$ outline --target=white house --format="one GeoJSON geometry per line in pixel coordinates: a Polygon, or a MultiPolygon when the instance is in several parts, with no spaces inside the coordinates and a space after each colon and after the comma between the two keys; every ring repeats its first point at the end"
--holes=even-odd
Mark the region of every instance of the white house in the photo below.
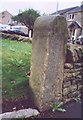
{"type": "Polygon", "coordinates": [[[11,24],[13,20],[12,19],[12,14],[11,14],[7,11],[2,11],[4,12],[0,12],[0,20],[2,24],[6,24],[7,25],[11,24]]]}
{"type": "MultiPolygon", "coordinates": [[[[79,36],[82,34],[83,34],[83,5],[79,6],[78,6],[65,9],[57,11],[58,14],[61,15],[62,15],[66,18],[68,27],[69,39],[74,40],[76,40],[78,37],[79,36]]],[[[54,14],[52,15],[56,14],[56,12],[51,14],[54,14]]]]}

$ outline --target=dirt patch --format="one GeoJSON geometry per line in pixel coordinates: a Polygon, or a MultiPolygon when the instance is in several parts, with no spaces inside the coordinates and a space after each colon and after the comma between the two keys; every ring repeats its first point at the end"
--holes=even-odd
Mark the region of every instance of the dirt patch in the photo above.
{"type": "Polygon", "coordinates": [[[2,103],[2,112],[4,113],[5,112],[9,112],[14,110],[18,110],[28,108],[35,108],[35,106],[31,98],[30,97],[26,98],[24,100],[24,98],[17,100],[4,100],[2,103]]]}

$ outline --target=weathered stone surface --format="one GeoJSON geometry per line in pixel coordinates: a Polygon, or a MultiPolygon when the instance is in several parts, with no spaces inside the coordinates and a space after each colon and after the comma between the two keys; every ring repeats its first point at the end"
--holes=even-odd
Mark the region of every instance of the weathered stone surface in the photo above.
{"type": "Polygon", "coordinates": [[[67,83],[65,79],[63,86],[63,88],[69,87],[71,84],[70,80],[69,82],[68,80],[67,83]]]}
{"type": "Polygon", "coordinates": [[[80,83],[82,83],[82,81],[81,77],[82,76],[78,77],[72,80],[72,85],[80,83]]]}
{"type": "Polygon", "coordinates": [[[64,71],[64,76],[63,87],[63,91],[62,89],[63,93],[63,99],[64,103],[69,101],[73,99],[74,97],[78,97],[80,95],[81,97],[81,91],[83,87],[83,81],[82,83],[83,79],[83,46],[78,45],[69,43],[70,44],[67,44],[66,60],[66,62],[64,66],[65,70],[64,71]]]}
{"type": "Polygon", "coordinates": [[[34,109],[28,108],[30,109],[25,109],[17,111],[9,112],[1,114],[0,113],[0,118],[4,118],[2,119],[7,118],[5,119],[10,118],[8,119],[13,118],[27,118],[33,116],[39,115],[39,112],[35,109],[34,109]]]}
{"type": "Polygon", "coordinates": [[[68,93],[68,98],[72,98],[70,99],[73,100],[71,99],[80,95],[80,91],[77,91],[77,90],[73,92],[69,94],[68,93]]]}
{"type": "Polygon", "coordinates": [[[70,92],[75,92],[77,89],[77,85],[71,85],[70,88],[70,92]]]}
{"type": "Polygon", "coordinates": [[[73,73],[67,72],[68,73],[64,73],[64,79],[68,79],[73,77],[73,73]]]}
{"type": "Polygon", "coordinates": [[[72,100],[71,98],[67,98],[67,97],[63,99],[64,103],[66,103],[72,100]]]}
{"type": "Polygon", "coordinates": [[[82,90],[83,89],[83,85],[78,84],[78,90],[82,90]]]}
{"type": "Polygon", "coordinates": [[[83,47],[81,46],[78,47],[76,44],[74,45],[70,43],[71,44],[67,44],[67,48],[66,57],[66,63],[72,63],[72,64],[76,62],[83,62],[83,47]]]}
{"type": "Polygon", "coordinates": [[[70,91],[70,89],[68,88],[64,88],[63,90],[63,94],[64,96],[68,94],[70,91]]]}
{"type": "Polygon", "coordinates": [[[72,69],[73,67],[73,65],[69,63],[65,63],[64,67],[66,68],[64,69],[72,69]]]}
{"type": "Polygon", "coordinates": [[[76,84],[74,85],[70,85],[63,89],[63,94],[64,96],[68,94],[76,91],[77,89],[77,85],[76,84]]]}
{"type": "Polygon", "coordinates": [[[45,16],[37,18],[37,19],[35,22],[34,28],[34,32],[32,44],[32,55],[31,72],[30,81],[30,85],[33,91],[34,97],[35,95],[35,100],[39,109],[42,110],[44,110],[50,107],[50,104],[53,104],[56,100],[56,102],[60,100],[62,97],[62,86],[64,69],[65,53],[65,45],[67,38],[67,30],[66,21],[64,17],[60,16],[54,16],[48,15],[50,16],[45,16]]]}

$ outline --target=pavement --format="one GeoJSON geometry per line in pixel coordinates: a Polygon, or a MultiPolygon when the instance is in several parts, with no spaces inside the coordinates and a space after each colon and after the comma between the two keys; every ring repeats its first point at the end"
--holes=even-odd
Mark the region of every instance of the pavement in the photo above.
{"type": "MultiPolygon", "coordinates": [[[[55,120],[57,120],[57,118],[64,118],[68,118],[68,119],[69,120],[70,117],[71,118],[75,119],[73,118],[77,119],[82,120],[82,104],[78,102],[73,101],[71,102],[70,102],[62,106],[61,108],[63,108],[67,111],[65,112],[60,112],[58,111],[52,112],[52,110],[46,111],[42,113],[37,117],[40,118],[56,118],[55,120]]],[[[64,120],[65,120],[66,119],[64,119],[64,120]]]]}

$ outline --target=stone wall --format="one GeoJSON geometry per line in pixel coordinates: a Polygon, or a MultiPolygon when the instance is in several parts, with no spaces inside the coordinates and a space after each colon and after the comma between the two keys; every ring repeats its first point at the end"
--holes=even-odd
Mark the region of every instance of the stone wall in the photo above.
{"type": "Polygon", "coordinates": [[[11,34],[2,32],[0,32],[0,38],[5,39],[16,40],[17,41],[28,42],[32,43],[32,38],[31,38],[24,36],[15,34],[11,34]]]}
{"type": "Polygon", "coordinates": [[[80,98],[81,94],[81,91],[83,83],[83,46],[76,45],[70,44],[68,44],[67,47],[66,60],[64,68],[65,68],[64,71],[64,79],[63,83],[62,87],[63,85],[62,94],[62,99],[65,103],[73,99],[73,98],[77,98],[79,96],[80,98]]]}

